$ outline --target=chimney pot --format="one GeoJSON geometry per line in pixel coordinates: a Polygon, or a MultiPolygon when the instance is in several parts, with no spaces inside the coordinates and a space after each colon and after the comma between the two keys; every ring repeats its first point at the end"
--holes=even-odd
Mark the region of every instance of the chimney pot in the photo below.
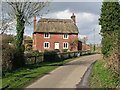
{"type": "Polygon", "coordinates": [[[73,16],[75,16],[73,12],[72,15],[73,16]]]}
{"type": "Polygon", "coordinates": [[[76,22],[75,17],[76,17],[73,12],[71,18],[72,19],[75,24],[76,22]]]}
{"type": "Polygon", "coordinates": [[[36,28],[36,16],[34,16],[34,31],[36,28]]]}

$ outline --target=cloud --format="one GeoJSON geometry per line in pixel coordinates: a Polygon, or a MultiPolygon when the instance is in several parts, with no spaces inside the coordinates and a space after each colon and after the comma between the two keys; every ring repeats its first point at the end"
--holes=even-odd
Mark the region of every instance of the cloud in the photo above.
{"type": "MultiPolygon", "coordinates": [[[[98,43],[101,41],[101,37],[99,33],[100,33],[100,26],[98,24],[99,20],[98,22],[99,15],[93,13],[83,12],[77,12],[76,14],[75,12],[76,18],[76,23],[78,27],[80,33],[79,34],[79,38],[88,37],[88,39],[87,43],[94,43],[94,39],[93,36],[94,38],[94,33],[93,29],[97,29],[95,31],[95,36],[96,34],[95,38],[96,36],[95,42],[98,43]]],[[[70,18],[72,14],[72,13],[69,9],[65,9],[65,10],[52,13],[49,14],[44,17],[47,18],[51,18],[66,19],[70,19],[70,18]]]]}
{"type": "Polygon", "coordinates": [[[53,13],[58,11],[62,11],[66,9],[68,9],[72,12],[78,13],[79,12],[84,12],[93,13],[98,15],[100,12],[100,7],[102,3],[100,2],[53,2],[50,4],[51,10],[50,8],[50,13],[53,13]]]}
{"type": "MultiPolygon", "coordinates": [[[[80,32],[79,34],[81,38],[85,36],[89,37],[88,38],[87,44],[88,43],[94,43],[94,33],[93,29],[97,27],[99,28],[95,30],[95,41],[96,43],[100,43],[101,39],[101,36],[99,35],[100,31],[100,26],[98,24],[99,21],[98,20],[100,13],[100,11],[101,3],[89,2],[71,2],[73,3],[68,2],[64,3],[66,2],[53,2],[52,4],[51,2],[50,8],[51,8],[49,13],[45,15],[44,14],[42,18],[51,18],[66,19],[70,19],[71,16],[73,12],[75,13],[76,17],[76,23],[80,32]]],[[[33,30],[33,24],[30,24],[32,25],[26,27],[25,34],[26,35],[32,36],[33,30]]],[[[40,17],[37,17],[37,21],[38,21],[40,17]]]]}
{"type": "Polygon", "coordinates": [[[79,39],[83,39],[83,38],[88,36],[84,35],[80,35],[79,33],[78,38],[79,39]]]}

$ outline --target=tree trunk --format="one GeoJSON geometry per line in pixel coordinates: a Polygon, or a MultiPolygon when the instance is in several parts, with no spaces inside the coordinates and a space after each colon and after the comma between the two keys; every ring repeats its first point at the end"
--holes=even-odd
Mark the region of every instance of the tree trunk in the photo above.
{"type": "Polygon", "coordinates": [[[16,39],[16,45],[18,49],[22,48],[22,44],[24,32],[25,26],[25,22],[22,18],[21,20],[21,16],[17,16],[17,20],[16,31],[17,31],[16,34],[17,32],[16,39]]]}
{"type": "Polygon", "coordinates": [[[24,52],[24,50],[22,46],[23,37],[24,33],[25,25],[25,21],[22,19],[21,18],[20,14],[18,17],[17,15],[17,20],[16,31],[17,35],[16,36],[16,52],[14,60],[14,68],[16,68],[21,67],[25,65],[24,52]]]}

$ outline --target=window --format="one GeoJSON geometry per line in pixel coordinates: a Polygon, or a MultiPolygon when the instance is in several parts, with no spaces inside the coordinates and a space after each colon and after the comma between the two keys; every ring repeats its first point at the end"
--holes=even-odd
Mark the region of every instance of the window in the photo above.
{"type": "Polygon", "coordinates": [[[49,49],[50,47],[50,43],[48,42],[44,42],[44,47],[45,49],[49,49]]]}
{"type": "Polygon", "coordinates": [[[68,39],[68,34],[64,34],[63,37],[64,39],[68,39]]]}
{"type": "Polygon", "coordinates": [[[44,38],[50,38],[50,34],[48,33],[44,33],[44,38]]]}
{"type": "Polygon", "coordinates": [[[63,44],[63,49],[68,49],[68,44],[69,43],[65,42],[63,44]]]}

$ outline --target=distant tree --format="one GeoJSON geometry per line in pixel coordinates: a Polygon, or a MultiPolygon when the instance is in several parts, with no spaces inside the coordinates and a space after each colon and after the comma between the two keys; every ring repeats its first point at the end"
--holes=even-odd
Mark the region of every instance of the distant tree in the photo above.
{"type": "MultiPolygon", "coordinates": [[[[25,30],[25,26],[26,24],[30,24],[30,21],[29,20],[34,16],[39,16],[43,14],[42,11],[45,7],[47,7],[49,2],[46,1],[42,2],[28,2],[30,1],[24,2],[19,2],[15,1],[17,2],[6,2],[2,4],[5,5],[8,7],[8,11],[7,9],[6,12],[9,16],[10,18],[15,19],[17,24],[16,25],[16,34],[17,32],[16,39],[16,44],[17,48],[18,48],[20,49],[22,45],[24,30],[25,30]]],[[[6,9],[5,7],[4,9],[6,9]]]]}
{"type": "Polygon", "coordinates": [[[101,12],[101,16],[99,20],[100,21],[99,23],[101,26],[101,34],[103,38],[102,39],[102,47],[103,45],[102,50],[103,55],[107,56],[109,55],[109,51],[110,51],[114,44],[115,39],[118,32],[120,32],[120,5],[118,1],[119,0],[109,0],[112,2],[104,2],[108,0],[104,0],[103,3],[101,10],[102,14],[101,12]]]}
{"type": "Polygon", "coordinates": [[[24,36],[24,40],[31,40],[33,39],[29,36],[24,36]]]}
{"type": "Polygon", "coordinates": [[[13,43],[15,41],[15,37],[13,35],[1,34],[2,38],[2,43],[13,43]]]}
{"type": "Polygon", "coordinates": [[[86,43],[88,39],[88,37],[82,37],[84,38],[79,38],[79,39],[82,43],[86,44],[86,43]]]}

